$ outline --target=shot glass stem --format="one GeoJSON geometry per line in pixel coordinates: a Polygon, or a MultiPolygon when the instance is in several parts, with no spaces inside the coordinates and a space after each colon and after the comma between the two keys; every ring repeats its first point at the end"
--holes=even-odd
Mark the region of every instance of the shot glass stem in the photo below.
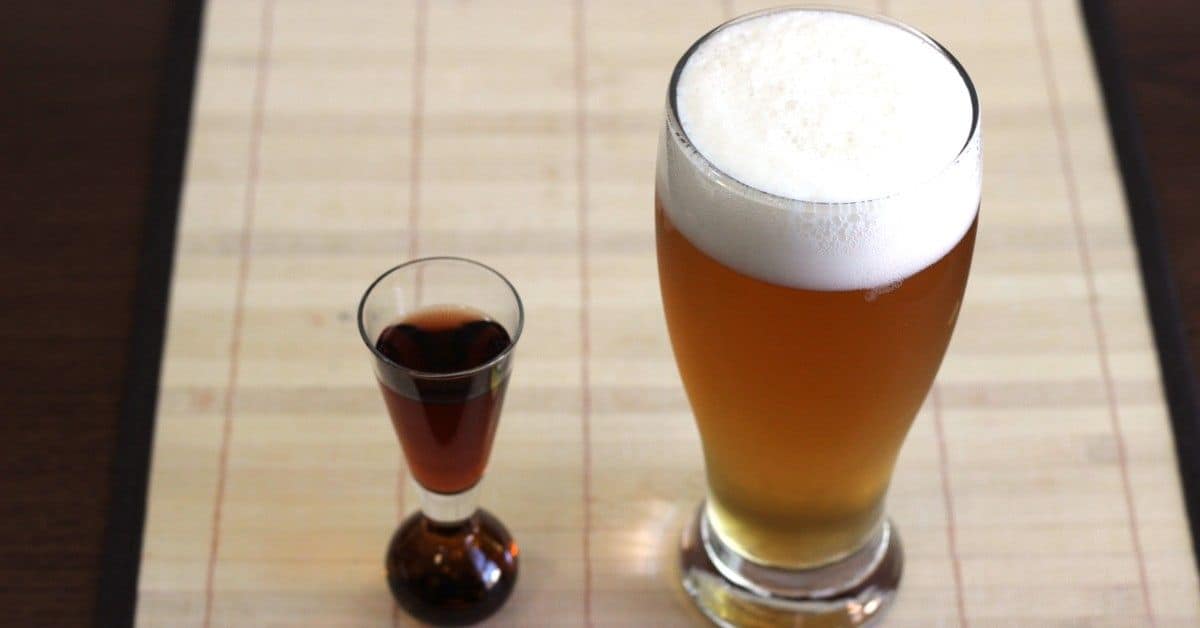
{"type": "Polygon", "coordinates": [[[470,517],[478,510],[479,502],[480,483],[462,492],[449,494],[431,491],[424,488],[414,482],[416,492],[419,498],[420,508],[423,514],[432,521],[441,524],[454,524],[462,522],[470,517]]]}

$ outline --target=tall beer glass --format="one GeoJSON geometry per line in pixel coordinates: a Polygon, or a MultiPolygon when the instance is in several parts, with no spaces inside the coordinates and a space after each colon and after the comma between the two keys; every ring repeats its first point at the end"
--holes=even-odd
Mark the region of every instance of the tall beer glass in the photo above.
{"type": "Polygon", "coordinates": [[[981,136],[978,100],[968,75],[950,53],[928,36],[887,18],[828,9],[783,8],[752,14],[724,23],[698,40],[680,59],[671,78],[657,161],[655,209],[660,286],[675,358],[703,441],[709,496],[683,540],[682,583],[707,616],[725,625],[863,625],[887,609],[898,585],[903,557],[895,530],[883,515],[885,496],[899,449],[939,367],[957,318],[972,256],[981,186],[981,136]]]}

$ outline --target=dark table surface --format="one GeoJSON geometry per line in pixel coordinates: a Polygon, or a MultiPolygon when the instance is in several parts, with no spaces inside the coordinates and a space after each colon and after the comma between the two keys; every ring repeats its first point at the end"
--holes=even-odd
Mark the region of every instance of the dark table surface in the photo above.
{"type": "MultiPolygon", "coordinates": [[[[138,518],[145,478],[141,470],[149,437],[145,422],[157,371],[162,303],[186,130],[199,12],[199,0],[97,2],[24,2],[3,12],[0,30],[0,275],[0,510],[0,624],[18,626],[109,625],[128,608],[138,518]]],[[[1111,24],[1097,40],[1110,106],[1127,106],[1133,116],[1116,115],[1117,138],[1132,202],[1162,356],[1178,435],[1195,438],[1194,376],[1186,369],[1200,357],[1200,220],[1194,199],[1200,199],[1200,39],[1194,35],[1200,12],[1197,0],[1101,0],[1084,4],[1095,24],[1111,24]]]]}

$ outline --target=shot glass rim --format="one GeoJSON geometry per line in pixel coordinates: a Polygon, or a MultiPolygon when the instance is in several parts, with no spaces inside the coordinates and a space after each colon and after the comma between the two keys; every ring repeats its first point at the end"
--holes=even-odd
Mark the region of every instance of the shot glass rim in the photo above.
{"type": "Polygon", "coordinates": [[[357,323],[361,338],[369,350],[376,358],[416,379],[454,379],[472,375],[491,368],[507,359],[516,346],[523,332],[525,314],[522,300],[518,292],[510,281],[503,274],[484,263],[468,258],[456,256],[431,256],[412,259],[385,270],[366,288],[360,300],[357,313],[357,323]],[[391,274],[405,268],[439,261],[464,262],[487,271],[502,281],[512,294],[517,307],[517,322],[514,329],[510,334],[510,344],[499,354],[487,362],[472,368],[453,372],[433,372],[414,369],[395,362],[379,351],[365,329],[364,314],[367,300],[377,286],[391,274]]]}
{"type": "Polygon", "coordinates": [[[981,132],[981,107],[975,85],[964,67],[948,49],[931,36],[917,28],[899,20],[880,14],[846,8],[815,4],[794,4],[761,9],[726,20],[696,39],[686,50],[674,66],[668,86],[666,114],[668,128],[686,149],[692,159],[708,171],[722,185],[742,194],[769,200],[775,204],[786,207],[798,203],[826,208],[861,206],[905,195],[912,189],[936,180],[962,160],[981,132]],[[683,70],[694,53],[709,39],[725,29],[736,24],[774,14],[796,11],[821,12],[834,12],[865,18],[901,29],[915,36],[938,51],[957,71],[969,94],[972,108],[971,126],[958,153],[937,172],[927,179],[876,198],[867,198],[850,201],[817,201],[809,199],[785,197],[762,190],[742,181],[721,169],[696,148],[678,117],[677,89],[683,70]]]}

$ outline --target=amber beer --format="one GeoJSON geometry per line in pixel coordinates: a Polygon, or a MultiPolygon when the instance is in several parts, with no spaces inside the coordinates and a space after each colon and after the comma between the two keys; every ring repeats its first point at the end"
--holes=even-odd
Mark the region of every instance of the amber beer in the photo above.
{"type": "Polygon", "coordinates": [[[706,506],[682,542],[683,584],[705,613],[721,622],[792,625],[819,614],[835,625],[857,625],[874,619],[893,599],[903,561],[898,537],[884,515],[885,498],[899,450],[940,366],[961,307],[975,241],[981,174],[978,99],[963,69],[946,50],[921,33],[884,18],[820,9],[777,9],[733,20],[704,36],[683,55],[672,76],[657,160],[655,214],[660,287],[673,352],[702,440],[708,487],[706,506]]]}
{"type": "Polygon", "coordinates": [[[659,200],[656,204],[657,247],[663,303],[675,356],[703,440],[712,522],[738,552],[765,564],[794,567],[826,564],[863,545],[880,522],[884,499],[898,450],[936,374],[953,329],[968,276],[975,236],[974,224],[945,257],[898,284],[851,291],[823,291],[786,288],[759,280],[726,267],[693,246],[670,221],[659,200]]]}

